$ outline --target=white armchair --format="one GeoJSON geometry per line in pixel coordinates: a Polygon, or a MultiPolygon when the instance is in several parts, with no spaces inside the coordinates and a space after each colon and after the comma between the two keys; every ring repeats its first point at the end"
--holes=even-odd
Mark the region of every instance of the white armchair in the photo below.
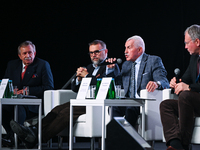
{"type": "MultiPolygon", "coordinates": [[[[90,137],[91,139],[91,149],[95,148],[94,147],[94,141],[95,137],[101,137],[101,125],[102,127],[101,118],[100,120],[102,114],[101,111],[101,107],[95,106],[86,106],[86,114],[83,114],[79,116],[73,128],[73,135],[76,137],[90,137]]],[[[44,92],[44,111],[45,115],[49,112],[56,106],[70,101],[70,99],[76,99],[76,95],[78,95],[71,90],[49,90],[44,92]]],[[[69,136],[67,132],[64,132],[65,136],[69,136]]],[[[61,133],[58,134],[61,135],[61,133]]],[[[63,131],[62,134],[63,136],[63,131]]]]}
{"type": "MultiPolygon", "coordinates": [[[[77,94],[71,90],[48,90],[44,92],[44,115],[47,115],[52,109],[58,105],[61,105],[62,104],[70,101],[70,99],[75,99],[77,94]]],[[[68,136],[69,132],[68,134],[68,127],[65,128],[67,129],[65,129],[58,134],[59,140],[58,147],[61,148],[62,146],[62,138],[60,137],[64,136],[68,136]]],[[[49,147],[52,147],[52,140],[50,140],[49,143],[49,147]]]]}
{"type": "MultiPolygon", "coordinates": [[[[145,134],[144,139],[147,141],[151,141],[162,140],[163,138],[162,134],[162,130],[163,130],[160,117],[159,106],[163,98],[162,91],[163,90],[156,90],[153,92],[149,92],[145,89],[140,91],[140,97],[143,98],[152,98],[157,100],[153,101],[147,100],[145,104],[145,117],[146,115],[145,122],[145,134]]],[[[139,123],[138,132],[141,133],[141,123],[139,123]]],[[[140,119],[139,119],[140,121],[142,120],[140,119]]]]}

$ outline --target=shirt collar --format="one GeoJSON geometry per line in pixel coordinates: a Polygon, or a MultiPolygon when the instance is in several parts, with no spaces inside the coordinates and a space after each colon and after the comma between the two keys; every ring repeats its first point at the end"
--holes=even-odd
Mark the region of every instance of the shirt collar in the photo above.
{"type": "Polygon", "coordinates": [[[25,66],[22,61],[22,70],[25,66]]]}
{"type": "Polygon", "coordinates": [[[137,63],[137,64],[141,62],[142,58],[144,53],[138,57],[135,62],[137,63]]]}

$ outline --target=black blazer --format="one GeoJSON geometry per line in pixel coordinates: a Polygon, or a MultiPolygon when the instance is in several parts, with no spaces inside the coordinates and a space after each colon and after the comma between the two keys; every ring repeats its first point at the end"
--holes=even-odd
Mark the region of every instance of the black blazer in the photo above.
{"type": "MultiPolygon", "coordinates": [[[[53,89],[54,87],[53,77],[49,63],[47,61],[40,59],[36,57],[33,62],[33,63],[29,65],[25,73],[23,80],[21,79],[22,67],[22,61],[19,59],[8,62],[7,68],[5,73],[4,78],[8,78],[13,81],[13,86],[17,86],[19,90],[23,89],[23,86],[29,86],[29,94],[32,95],[36,96],[38,98],[43,99],[44,91],[47,90],[53,89]]],[[[34,106],[34,105],[28,107],[30,111],[37,113],[38,113],[38,106],[34,106]]]]}
{"type": "Polygon", "coordinates": [[[184,74],[183,74],[182,78],[181,78],[184,83],[189,84],[189,87],[191,88],[191,92],[192,91],[200,92],[200,83],[197,83],[195,82],[197,77],[197,60],[199,56],[197,55],[191,55],[190,62],[188,67],[184,74]]]}

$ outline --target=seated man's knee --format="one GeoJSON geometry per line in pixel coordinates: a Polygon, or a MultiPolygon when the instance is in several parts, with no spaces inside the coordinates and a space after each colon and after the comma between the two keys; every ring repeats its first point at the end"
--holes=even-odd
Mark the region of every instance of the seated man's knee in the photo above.
{"type": "Polygon", "coordinates": [[[174,102],[176,106],[177,100],[174,100],[168,99],[163,101],[160,103],[160,111],[161,115],[163,112],[164,114],[166,110],[170,110],[173,106],[174,108],[174,102]]]}
{"type": "Polygon", "coordinates": [[[179,95],[179,99],[178,97],[179,103],[185,102],[191,99],[192,93],[193,92],[187,91],[182,91],[179,95]]]}

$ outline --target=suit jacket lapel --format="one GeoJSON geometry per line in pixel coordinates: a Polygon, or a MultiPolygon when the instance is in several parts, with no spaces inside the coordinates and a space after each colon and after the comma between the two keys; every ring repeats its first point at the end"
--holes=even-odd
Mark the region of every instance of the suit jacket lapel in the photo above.
{"type": "Polygon", "coordinates": [[[199,56],[197,54],[194,59],[195,62],[193,63],[196,64],[196,65],[192,65],[193,69],[191,70],[195,70],[193,72],[195,73],[192,73],[192,79],[194,79],[193,83],[194,81],[194,84],[198,75],[197,71],[197,62],[198,64],[197,60],[199,56]]]}
{"type": "Polygon", "coordinates": [[[15,83],[12,85],[17,86],[18,86],[19,88],[21,80],[22,67],[22,63],[20,60],[19,63],[17,66],[16,70],[14,71],[14,75],[15,74],[13,83],[15,83]]]}
{"type": "Polygon", "coordinates": [[[105,66],[100,66],[99,70],[97,71],[96,78],[100,77],[98,76],[103,76],[103,74],[105,71],[103,70],[106,70],[106,66],[104,65],[105,66]]]}
{"type": "Polygon", "coordinates": [[[123,78],[123,84],[125,93],[126,95],[129,89],[130,81],[131,72],[131,68],[133,64],[134,63],[130,61],[129,60],[126,66],[127,67],[124,67],[123,73],[126,74],[126,77],[123,78]]]}
{"type": "Polygon", "coordinates": [[[144,53],[141,61],[139,70],[138,74],[137,83],[137,91],[141,89],[139,89],[142,79],[142,76],[144,72],[145,67],[147,62],[148,55],[144,53]]]}

